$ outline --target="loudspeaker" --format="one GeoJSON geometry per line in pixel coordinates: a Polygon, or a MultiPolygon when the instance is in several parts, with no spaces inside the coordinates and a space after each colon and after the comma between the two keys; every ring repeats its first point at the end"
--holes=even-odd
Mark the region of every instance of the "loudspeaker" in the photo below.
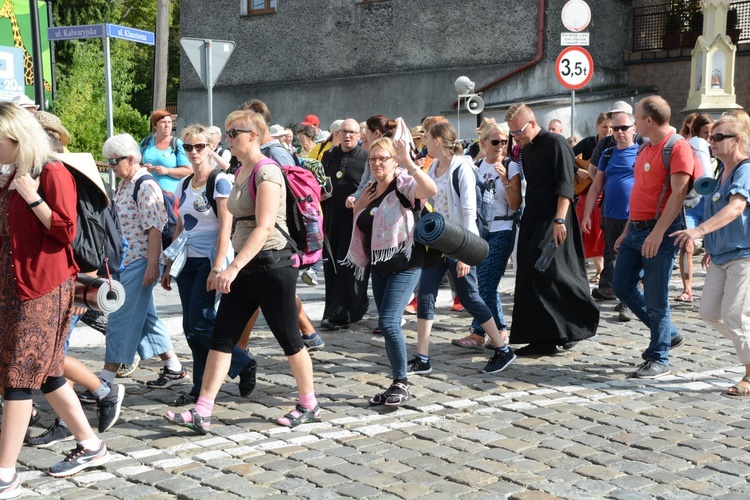
{"type": "Polygon", "coordinates": [[[482,112],[484,108],[484,102],[482,98],[478,95],[474,95],[465,100],[465,106],[466,110],[472,114],[478,114],[482,112]]]}
{"type": "Polygon", "coordinates": [[[465,76],[461,76],[454,81],[454,86],[458,94],[467,94],[472,92],[474,88],[475,83],[465,76]]]}

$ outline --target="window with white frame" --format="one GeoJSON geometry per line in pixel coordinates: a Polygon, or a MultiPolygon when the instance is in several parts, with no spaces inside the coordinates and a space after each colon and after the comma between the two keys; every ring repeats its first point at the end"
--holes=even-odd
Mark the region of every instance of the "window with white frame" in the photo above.
{"type": "Polygon", "coordinates": [[[276,0],[241,0],[241,15],[259,15],[276,13],[276,0]]]}

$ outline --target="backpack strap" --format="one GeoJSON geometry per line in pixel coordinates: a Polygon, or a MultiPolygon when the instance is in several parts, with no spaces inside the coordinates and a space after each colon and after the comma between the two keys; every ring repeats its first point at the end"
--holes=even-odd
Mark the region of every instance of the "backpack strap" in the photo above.
{"type": "Polygon", "coordinates": [[[175,157],[177,157],[178,149],[178,140],[176,136],[172,136],[172,138],[170,142],[170,147],[175,157]]]}
{"type": "Polygon", "coordinates": [[[658,220],[659,216],[659,208],[666,194],[667,189],[669,185],[671,174],[670,168],[671,156],[674,146],[679,140],[684,139],[680,134],[674,133],[669,137],[662,150],[662,158],[666,172],[666,176],[659,199],[656,206],[655,219],[658,220]]]}
{"type": "Polygon", "coordinates": [[[133,199],[137,206],[138,201],[137,197],[142,183],[147,180],[152,180],[156,182],[154,177],[149,173],[147,173],[138,178],[135,182],[133,193],[133,199]]]}
{"type": "Polygon", "coordinates": [[[606,168],[613,154],[615,148],[614,146],[604,150],[601,156],[600,161],[603,159],[605,160],[604,167],[606,168]]]}
{"type": "Polygon", "coordinates": [[[214,197],[214,193],[216,184],[216,179],[220,171],[217,169],[213,169],[209,174],[206,184],[206,195],[209,203],[213,210],[216,217],[218,218],[217,202],[214,197]]]}
{"type": "Polygon", "coordinates": [[[154,134],[147,135],[149,136],[144,137],[140,143],[140,148],[142,153],[148,146],[148,144],[152,137],[154,137],[154,134]]]}

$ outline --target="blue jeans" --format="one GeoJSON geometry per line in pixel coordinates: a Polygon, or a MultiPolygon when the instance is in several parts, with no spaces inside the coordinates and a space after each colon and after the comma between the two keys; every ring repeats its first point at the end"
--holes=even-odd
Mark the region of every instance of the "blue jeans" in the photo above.
{"type": "Polygon", "coordinates": [[[456,262],[450,259],[444,258],[442,263],[423,270],[419,283],[418,298],[418,307],[417,318],[422,319],[434,319],[434,307],[441,279],[446,270],[450,273],[456,287],[456,291],[461,303],[479,324],[483,324],[494,317],[480,296],[478,289],[476,268],[472,267],[467,275],[459,279],[456,274],[456,262]]]}
{"type": "Polygon", "coordinates": [[[680,332],[671,324],[668,290],[669,283],[673,268],[676,250],[674,239],[668,235],[682,228],[682,221],[679,216],[666,232],[655,256],[651,258],[644,258],[641,253],[644,241],[651,233],[653,229],[638,230],[631,224],[627,234],[619,248],[613,278],[613,289],[618,298],[650,329],[651,340],[645,355],[646,359],[668,364],[668,359],[671,341],[680,332]],[[637,285],[642,278],[643,284],[643,293],[637,285]]]}
{"type": "MultiPolygon", "coordinates": [[[[499,331],[507,330],[507,325],[504,320],[500,295],[497,289],[506,269],[507,263],[514,246],[515,237],[515,231],[509,230],[492,232],[484,236],[489,245],[489,255],[477,268],[479,295],[490,310],[495,320],[496,325],[499,331]]],[[[485,332],[475,318],[472,322],[472,330],[477,335],[484,336],[485,332]]]]}
{"type": "MultiPolygon", "coordinates": [[[[214,290],[207,292],[206,285],[211,269],[211,262],[208,258],[194,257],[187,259],[184,267],[176,279],[183,311],[183,330],[193,356],[193,386],[189,394],[197,396],[200,392],[208,354],[212,343],[212,334],[216,317],[216,294],[214,290]]],[[[232,351],[232,359],[229,371],[230,378],[237,377],[250,362],[250,357],[241,349],[235,345],[232,351]]]]}
{"type": "Polygon", "coordinates": [[[125,302],[119,310],[109,314],[106,337],[105,363],[132,364],[136,351],[143,360],[172,351],[173,347],[164,323],[157,317],[153,292],[154,285],[144,286],[142,282],[147,266],[147,259],[138,259],[127,266],[120,272],[119,280],[125,290],[126,295],[125,302]]]}
{"type": "Polygon", "coordinates": [[[402,314],[411,297],[412,292],[419,280],[422,270],[418,268],[395,273],[386,274],[379,272],[373,268],[371,272],[371,281],[374,299],[379,313],[378,325],[384,337],[387,356],[391,366],[393,380],[407,378],[407,355],[405,343],[401,327],[402,314]]]}

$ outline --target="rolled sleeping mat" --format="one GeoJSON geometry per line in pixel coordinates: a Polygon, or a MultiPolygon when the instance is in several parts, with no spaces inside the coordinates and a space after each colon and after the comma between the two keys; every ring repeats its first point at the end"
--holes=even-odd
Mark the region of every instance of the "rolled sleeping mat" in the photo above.
{"type": "Polygon", "coordinates": [[[433,212],[423,215],[415,230],[415,241],[440,251],[448,256],[471,266],[479,265],[487,258],[489,251],[488,243],[484,239],[458,224],[447,219],[439,213],[433,212]]]}
{"type": "Polygon", "coordinates": [[[694,190],[701,195],[708,195],[713,193],[716,185],[716,181],[711,163],[711,160],[708,143],[704,139],[697,137],[692,137],[689,142],[701,164],[695,166],[698,174],[694,184],[694,190]]]}
{"type": "Polygon", "coordinates": [[[108,279],[79,274],[75,283],[75,291],[74,304],[78,307],[82,307],[105,313],[111,313],[116,311],[125,303],[125,291],[122,285],[116,280],[111,280],[111,287],[108,279]]]}

